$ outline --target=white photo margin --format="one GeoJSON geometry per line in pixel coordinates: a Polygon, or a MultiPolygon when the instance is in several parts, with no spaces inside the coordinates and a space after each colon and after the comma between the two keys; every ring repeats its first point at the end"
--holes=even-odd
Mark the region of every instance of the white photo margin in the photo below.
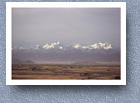
{"type": "Polygon", "coordinates": [[[126,85],[126,2],[6,2],[6,85],[126,85]],[[12,59],[12,8],[120,8],[121,12],[120,11],[121,19],[121,34],[121,56],[121,79],[119,80],[12,80],[12,59]]]}

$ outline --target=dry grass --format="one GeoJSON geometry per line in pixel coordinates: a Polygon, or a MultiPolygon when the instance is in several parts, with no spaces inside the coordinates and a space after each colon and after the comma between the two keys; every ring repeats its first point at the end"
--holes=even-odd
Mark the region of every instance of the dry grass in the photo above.
{"type": "Polygon", "coordinates": [[[100,80],[109,80],[120,79],[120,65],[112,64],[108,65],[110,64],[86,65],[82,65],[64,64],[13,64],[12,67],[12,79],[38,79],[55,80],[87,80],[91,79],[100,80]]]}

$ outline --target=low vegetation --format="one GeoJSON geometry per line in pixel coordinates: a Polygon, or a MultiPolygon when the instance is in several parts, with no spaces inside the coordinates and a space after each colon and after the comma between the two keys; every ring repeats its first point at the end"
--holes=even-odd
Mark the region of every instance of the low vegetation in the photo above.
{"type": "Polygon", "coordinates": [[[89,79],[106,80],[117,79],[121,79],[120,76],[120,65],[118,64],[111,64],[107,63],[101,64],[102,63],[97,64],[95,63],[92,65],[87,64],[89,65],[75,64],[13,64],[12,67],[12,79],[38,79],[55,80],[85,80],[89,79]]]}

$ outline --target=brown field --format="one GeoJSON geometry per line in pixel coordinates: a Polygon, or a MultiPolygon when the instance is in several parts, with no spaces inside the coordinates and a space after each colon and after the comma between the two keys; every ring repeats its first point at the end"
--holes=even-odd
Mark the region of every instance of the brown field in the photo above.
{"type": "Polygon", "coordinates": [[[78,65],[72,64],[12,64],[12,79],[38,79],[55,80],[87,80],[91,79],[100,80],[109,80],[120,79],[120,65],[118,64],[113,64],[103,63],[105,64],[84,65],[76,64],[78,65]]]}

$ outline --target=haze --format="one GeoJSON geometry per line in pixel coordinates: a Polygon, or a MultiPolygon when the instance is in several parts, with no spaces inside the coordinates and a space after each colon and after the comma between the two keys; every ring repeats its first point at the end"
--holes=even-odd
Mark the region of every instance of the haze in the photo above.
{"type": "Polygon", "coordinates": [[[63,44],[67,46],[73,45],[78,43],[86,45],[91,44],[93,44],[99,42],[108,42],[112,44],[113,46],[121,48],[120,47],[120,8],[13,8],[12,11],[12,46],[31,47],[37,45],[37,44],[44,45],[47,43],[50,43],[59,41],[63,44]]]}

